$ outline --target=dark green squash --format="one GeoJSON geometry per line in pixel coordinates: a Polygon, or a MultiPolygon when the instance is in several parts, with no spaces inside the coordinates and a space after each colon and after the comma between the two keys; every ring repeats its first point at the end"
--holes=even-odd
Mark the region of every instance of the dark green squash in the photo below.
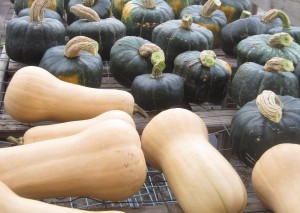
{"type": "Polygon", "coordinates": [[[217,48],[219,45],[219,34],[221,30],[227,23],[227,19],[223,11],[222,11],[218,9],[221,5],[221,1],[219,0],[209,0],[203,5],[191,5],[185,8],[181,11],[180,16],[181,17],[186,14],[190,14],[193,18],[193,22],[202,26],[208,29],[213,33],[214,41],[214,48],[217,48]]]}
{"type": "Polygon", "coordinates": [[[151,55],[155,52],[162,52],[161,48],[147,40],[140,37],[132,36],[125,36],[117,41],[113,46],[110,53],[110,71],[115,79],[122,85],[128,88],[130,88],[134,79],[139,75],[146,74],[151,72],[153,66],[151,62],[151,55]]]}
{"type": "Polygon", "coordinates": [[[150,41],[152,41],[152,32],[155,27],[160,24],[170,20],[174,19],[174,14],[171,7],[163,0],[132,0],[127,2],[123,9],[121,21],[125,24],[126,28],[126,36],[138,36],[150,41]]]}
{"type": "Polygon", "coordinates": [[[153,66],[151,74],[145,74],[137,76],[134,80],[131,86],[131,92],[136,102],[139,106],[145,110],[162,110],[166,109],[182,104],[183,99],[184,95],[184,86],[183,79],[177,75],[170,73],[161,73],[165,67],[164,56],[163,52],[156,52],[151,55],[151,59],[153,66]]]}
{"type": "Polygon", "coordinates": [[[269,16],[267,12],[262,15],[253,15],[247,11],[243,11],[240,19],[239,19],[228,24],[223,27],[220,33],[219,40],[220,38],[220,47],[227,55],[236,56],[236,47],[240,41],[250,36],[255,35],[267,33],[268,30],[274,27],[277,27],[281,25],[280,19],[274,19],[269,16]]]}
{"type": "Polygon", "coordinates": [[[277,9],[274,9],[269,12],[272,12],[272,17],[273,19],[278,18],[280,18],[282,22],[282,26],[276,27],[269,30],[268,31],[267,33],[272,34],[280,33],[281,32],[285,32],[292,36],[295,42],[299,44],[300,44],[300,27],[296,26],[291,26],[290,20],[288,16],[285,12],[282,11],[277,9]]]}
{"type": "Polygon", "coordinates": [[[186,7],[191,5],[200,4],[195,0],[165,0],[170,6],[172,8],[175,18],[175,19],[179,18],[181,11],[186,7]]]}
{"type": "Polygon", "coordinates": [[[65,28],[63,24],[59,21],[55,19],[49,18],[44,18],[42,11],[47,0],[35,0],[31,7],[30,16],[26,16],[18,18],[13,19],[8,22],[6,30],[6,37],[5,42],[7,55],[13,60],[30,65],[35,65],[39,63],[45,51],[51,47],[65,44],[65,28]]]}
{"type": "Polygon", "coordinates": [[[121,20],[122,14],[123,9],[125,5],[129,0],[111,0],[112,7],[111,5],[111,7],[113,16],[118,19],[121,20]]]}
{"type": "Polygon", "coordinates": [[[82,4],[85,6],[90,8],[96,12],[101,19],[103,19],[111,17],[111,1],[109,0],[70,0],[66,9],[67,17],[67,22],[69,26],[71,24],[75,21],[81,18],[79,17],[71,12],[70,13],[70,8],[75,5],[78,4],[82,4]]]}
{"type": "Polygon", "coordinates": [[[271,91],[265,90],[254,100],[246,104],[236,112],[231,121],[230,136],[230,141],[232,145],[233,151],[239,158],[243,162],[250,167],[253,167],[257,161],[265,151],[274,146],[281,143],[300,143],[300,99],[290,96],[280,96],[271,91]]]}
{"type": "MultiPolygon", "coordinates": [[[[226,16],[228,24],[234,21],[239,19],[243,11],[250,11],[251,7],[251,1],[249,0],[222,0],[222,4],[221,5],[218,9],[222,11],[223,11],[226,16]]],[[[203,4],[208,1],[206,0],[202,0],[201,3],[202,4],[203,4]]]]}
{"type": "Polygon", "coordinates": [[[125,25],[119,20],[115,18],[111,17],[112,18],[101,19],[95,11],[90,8],[85,6],[81,4],[78,4],[71,7],[71,12],[82,18],[74,22],[67,27],[67,34],[70,39],[80,35],[85,36],[91,38],[99,43],[99,53],[101,56],[102,60],[109,60],[110,52],[111,48],[117,40],[125,36],[126,30],[125,25]]]}
{"type": "Polygon", "coordinates": [[[274,57],[279,57],[284,58],[293,62],[295,67],[300,61],[300,45],[294,42],[292,37],[286,33],[278,33],[273,35],[267,34],[263,34],[251,36],[243,40],[238,44],[237,49],[237,65],[239,66],[246,62],[254,62],[263,65],[269,60],[274,57]]]}
{"type": "Polygon", "coordinates": [[[299,81],[297,77],[293,72],[294,70],[294,66],[292,62],[288,60],[282,58],[274,57],[266,62],[265,66],[252,62],[246,62],[240,66],[235,74],[231,84],[231,95],[236,103],[240,106],[242,106],[248,102],[254,100],[262,91],[267,90],[273,91],[276,95],[288,95],[299,98],[299,81]]]}
{"type": "MultiPolygon", "coordinates": [[[[63,17],[64,13],[64,0],[47,0],[45,3],[44,7],[55,11],[62,17],[63,17]]],[[[14,10],[17,15],[18,15],[21,10],[26,8],[30,8],[31,7],[34,0],[15,0],[14,3],[14,10]]]]}
{"type": "Polygon", "coordinates": [[[226,62],[220,59],[217,59],[215,53],[210,50],[205,50],[201,52],[197,51],[188,51],[180,54],[175,58],[174,65],[174,74],[181,76],[184,80],[184,97],[187,102],[200,104],[206,102],[210,102],[216,104],[220,104],[226,96],[228,87],[230,83],[232,71],[230,65],[226,62]]]}
{"type": "MultiPolygon", "coordinates": [[[[56,11],[46,8],[44,10],[44,18],[49,18],[56,19],[61,22],[63,23],[63,19],[61,17],[56,11]]],[[[23,9],[19,12],[18,17],[29,16],[30,14],[30,10],[32,9],[28,8],[24,8],[26,9],[23,9]]]]}
{"type": "Polygon", "coordinates": [[[200,51],[214,48],[213,47],[213,35],[211,31],[197,24],[193,23],[191,15],[186,14],[186,15],[182,17],[182,20],[171,20],[167,22],[161,24],[156,27],[153,31],[152,37],[153,43],[157,44],[164,51],[166,60],[166,72],[173,72],[174,66],[174,61],[177,55],[186,51],[192,50],[196,50],[200,51]]]}
{"type": "Polygon", "coordinates": [[[98,43],[92,39],[82,36],[77,36],[72,39],[65,45],[53,47],[47,50],[38,66],[48,71],[59,79],[64,81],[89,87],[98,88],[101,86],[102,73],[103,69],[102,59],[98,53],[98,43]]]}

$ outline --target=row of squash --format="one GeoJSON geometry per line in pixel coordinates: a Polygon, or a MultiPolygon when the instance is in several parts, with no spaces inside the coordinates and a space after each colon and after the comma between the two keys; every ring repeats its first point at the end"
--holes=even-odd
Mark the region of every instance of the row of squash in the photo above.
{"type": "MultiPolygon", "coordinates": [[[[64,213],[83,212],[83,210],[75,210],[43,203],[35,200],[45,198],[71,196],[88,196],[104,200],[116,201],[126,199],[138,192],[145,181],[147,163],[154,168],[163,172],[170,187],[184,212],[227,212],[236,213],[245,211],[247,203],[247,193],[241,178],[232,166],[208,141],[208,131],[204,122],[198,115],[188,110],[180,108],[167,109],[154,116],[144,128],[141,137],[136,130],[135,122],[132,118],[133,99],[128,92],[118,90],[96,89],[73,84],[59,80],[46,71],[38,67],[29,66],[19,69],[11,80],[4,98],[5,110],[18,121],[27,122],[50,120],[58,121],[60,123],[33,127],[28,130],[22,138],[22,145],[0,149],[0,183],[1,192],[0,211],[8,213],[31,212],[64,213]]],[[[252,181],[257,195],[273,212],[296,213],[299,206],[299,156],[300,146],[282,138],[282,143],[265,151],[253,168],[252,181]]],[[[256,108],[264,110],[259,114],[255,114],[251,111],[243,114],[251,114],[250,118],[272,117],[268,124],[276,124],[285,113],[281,111],[283,106],[287,113],[296,108],[290,109],[285,102],[289,96],[280,97],[271,91],[266,90],[256,99],[256,108]]],[[[271,130],[290,136],[272,125],[271,130]]],[[[300,115],[294,112],[289,117],[300,115]]],[[[268,138],[270,144],[274,138],[268,138]]],[[[245,131],[252,131],[247,126],[245,131]]],[[[255,122],[256,127],[261,126],[255,122]]]]}

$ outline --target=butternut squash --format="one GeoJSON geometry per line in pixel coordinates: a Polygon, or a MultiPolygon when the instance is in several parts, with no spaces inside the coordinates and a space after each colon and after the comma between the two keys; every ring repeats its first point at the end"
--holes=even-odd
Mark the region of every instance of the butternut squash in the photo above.
{"type": "Polygon", "coordinates": [[[46,140],[36,143],[0,149],[0,180],[16,193],[23,197],[36,199],[71,196],[86,196],[104,200],[109,200],[116,201],[126,199],[137,193],[144,183],[146,175],[146,165],[143,153],[141,149],[141,144],[139,134],[133,126],[119,119],[111,119],[106,121],[100,122],[74,135],[56,139],[46,140]]]}
{"type": "MultiPolygon", "coordinates": [[[[4,184],[5,183],[0,182],[0,212],[5,213],[91,213],[91,211],[88,211],[70,208],[54,205],[36,200],[28,199],[21,197],[16,194],[4,184]]],[[[122,213],[124,212],[118,211],[92,211],[95,213],[122,213]]]]}
{"type": "Polygon", "coordinates": [[[145,127],[142,134],[142,148],[147,162],[153,167],[163,172],[170,187],[184,212],[191,213],[242,213],[247,203],[247,194],[243,183],[238,174],[227,160],[210,143],[208,139],[208,131],[204,122],[197,114],[185,109],[176,108],[163,111],[154,117],[145,127]]]}
{"type": "Polygon", "coordinates": [[[274,146],[266,151],[260,158],[256,163],[253,169],[252,174],[252,181],[255,193],[260,200],[269,208],[276,213],[294,213],[299,212],[300,200],[300,187],[299,183],[300,177],[300,145],[298,144],[287,143],[283,143],[274,146]]]}
{"type": "Polygon", "coordinates": [[[118,110],[112,110],[107,112],[106,112],[95,117],[94,118],[82,120],[51,124],[47,125],[41,125],[33,127],[27,130],[23,136],[17,139],[16,143],[23,144],[27,144],[45,140],[68,136],[75,134],[99,122],[104,121],[111,119],[120,119],[131,124],[135,128],[135,124],[133,119],[130,115],[125,112],[118,110]]]}
{"type": "Polygon", "coordinates": [[[33,66],[26,66],[17,71],[9,83],[4,99],[4,105],[5,109],[11,117],[21,122],[35,122],[48,120],[61,122],[66,121],[88,119],[96,116],[104,112],[112,110],[121,110],[126,112],[131,115],[136,111],[146,115],[134,102],[134,98],[129,92],[115,89],[101,89],[85,87],[60,80],[45,70],[41,68],[33,66]]]}

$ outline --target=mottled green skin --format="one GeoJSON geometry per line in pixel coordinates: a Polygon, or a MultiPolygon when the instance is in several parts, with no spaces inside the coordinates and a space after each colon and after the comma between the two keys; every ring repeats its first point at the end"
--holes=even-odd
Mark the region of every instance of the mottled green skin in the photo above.
{"type": "Polygon", "coordinates": [[[283,29],[282,27],[278,27],[270,29],[267,33],[270,34],[274,34],[278,33],[283,32],[287,33],[293,37],[294,41],[295,42],[299,44],[300,44],[300,27],[296,26],[292,26],[288,29],[283,29]]]}
{"type": "Polygon", "coordinates": [[[227,23],[227,19],[223,11],[217,9],[212,13],[211,17],[204,17],[200,15],[200,11],[202,11],[203,5],[190,5],[182,10],[180,14],[180,18],[182,18],[184,14],[189,14],[193,17],[193,22],[202,26],[208,29],[213,33],[214,39],[214,48],[220,47],[219,46],[219,35],[221,30],[227,23]]]}
{"type": "Polygon", "coordinates": [[[290,72],[272,72],[266,71],[262,65],[252,62],[248,62],[241,65],[236,72],[232,81],[231,88],[231,95],[235,101],[239,106],[242,106],[248,102],[254,100],[261,92],[265,90],[269,90],[273,91],[276,95],[288,95],[299,98],[299,81],[297,77],[294,73],[290,72]]]}
{"type": "MultiPolygon", "coordinates": [[[[18,15],[20,11],[26,8],[30,8],[34,0],[15,0],[14,3],[14,10],[17,15],[18,15]]],[[[55,8],[50,8],[46,6],[47,8],[56,11],[62,18],[64,14],[64,1],[62,0],[56,0],[56,4],[55,8]]]]}
{"type": "Polygon", "coordinates": [[[72,24],[75,21],[80,19],[80,17],[78,17],[72,13],[70,12],[70,8],[75,5],[78,4],[83,4],[83,5],[88,7],[95,11],[101,19],[103,19],[111,17],[111,1],[109,0],[95,0],[94,5],[90,6],[84,5],[83,0],[70,0],[66,9],[67,17],[67,21],[68,25],[72,24]]]}
{"type": "MultiPolygon", "coordinates": [[[[61,17],[56,11],[45,8],[44,12],[44,16],[45,18],[49,18],[56,19],[63,23],[63,19],[61,17]]],[[[29,16],[30,14],[30,12],[31,8],[27,8],[23,9],[19,12],[18,17],[29,16]]]]}
{"type": "Polygon", "coordinates": [[[127,3],[123,9],[121,21],[125,24],[126,28],[126,35],[131,36],[138,36],[148,40],[152,42],[152,32],[154,28],[160,24],[170,20],[174,19],[174,14],[171,7],[163,0],[156,0],[154,9],[142,8],[142,0],[132,0],[127,3]]]}
{"type": "Polygon", "coordinates": [[[174,64],[174,74],[181,76],[184,80],[184,94],[186,100],[191,103],[196,103],[198,104],[206,102],[210,102],[216,104],[220,104],[225,97],[227,92],[228,87],[230,83],[231,77],[231,70],[229,70],[228,66],[224,65],[223,61],[218,59],[216,61],[216,65],[210,68],[203,66],[200,60],[200,51],[188,51],[178,55],[175,59],[174,64]]]}
{"type": "Polygon", "coordinates": [[[69,37],[71,39],[77,36],[85,36],[91,38],[99,43],[99,53],[103,61],[104,60],[109,60],[110,56],[110,51],[115,42],[126,35],[126,28],[122,22],[114,18],[106,18],[99,21],[91,22],[85,19],[80,19],[74,22],[67,27],[67,34],[69,37]]]}
{"type": "Polygon", "coordinates": [[[274,57],[279,57],[287,59],[293,62],[295,67],[300,61],[300,45],[294,42],[290,46],[278,48],[268,45],[268,41],[272,35],[266,34],[261,34],[259,35],[255,35],[247,38],[241,41],[237,46],[237,65],[239,66],[246,62],[254,62],[263,65],[269,60],[274,57]]]}
{"type": "Polygon", "coordinates": [[[128,88],[130,88],[135,77],[142,74],[151,73],[153,66],[151,62],[151,56],[147,57],[144,57],[139,54],[139,49],[143,44],[150,43],[149,41],[139,37],[131,36],[125,36],[116,42],[111,49],[110,56],[110,71],[115,79],[122,85],[128,88]]]}
{"type": "Polygon", "coordinates": [[[278,18],[268,24],[261,21],[262,16],[258,15],[255,15],[250,17],[237,20],[224,26],[221,31],[219,36],[220,44],[221,49],[228,55],[236,56],[236,47],[239,42],[244,39],[250,36],[267,33],[267,31],[275,27],[281,26],[281,20],[278,18]]]}
{"type": "Polygon", "coordinates": [[[65,35],[66,33],[64,25],[59,21],[54,19],[48,18],[44,18],[43,23],[34,22],[30,21],[28,16],[13,19],[8,22],[6,32],[6,38],[5,42],[7,55],[13,60],[30,65],[35,65],[39,63],[45,51],[51,47],[65,44],[65,35]]]}
{"type": "Polygon", "coordinates": [[[231,121],[230,136],[230,141],[232,145],[233,151],[239,158],[243,162],[250,167],[253,167],[257,161],[265,151],[274,146],[281,143],[293,143],[300,144],[300,99],[289,96],[278,96],[284,107],[281,121],[278,123],[271,121],[262,115],[259,111],[256,104],[256,99],[246,104],[236,112],[231,121]]]}
{"type": "Polygon", "coordinates": [[[81,85],[89,87],[98,88],[101,86],[101,83],[103,67],[102,60],[99,54],[93,55],[91,53],[84,51],[80,51],[80,56],[73,58],[69,58],[64,55],[64,51],[65,45],[53,47],[47,50],[44,55],[39,65],[42,68],[48,71],[55,76],[61,79],[73,79],[75,80],[71,83],[75,82],[81,85]]]}
{"type": "Polygon", "coordinates": [[[211,31],[199,25],[192,23],[190,29],[185,29],[180,27],[182,20],[171,20],[161,24],[156,27],[153,31],[152,37],[153,43],[157,44],[164,51],[166,60],[166,68],[165,72],[173,72],[174,66],[174,61],[176,57],[181,53],[191,50],[197,50],[199,51],[211,49],[213,48],[213,35],[211,31]]]}
{"type": "Polygon", "coordinates": [[[161,77],[157,78],[152,78],[150,74],[145,74],[137,76],[134,80],[131,87],[131,92],[134,98],[136,104],[145,110],[161,110],[166,109],[182,104],[184,95],[184,86],[183,79],[177,75],[170,73],[164,73],[161,77]]]}

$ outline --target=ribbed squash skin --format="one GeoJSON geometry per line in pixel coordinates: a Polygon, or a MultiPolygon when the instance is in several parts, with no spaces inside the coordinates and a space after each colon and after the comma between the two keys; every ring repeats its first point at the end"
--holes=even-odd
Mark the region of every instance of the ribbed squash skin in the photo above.
{"type": "Polygon", "coordinates": [[[125,5],[129,0],[111,0],[112,8],[111,6],[113,16],[118,19],[121,20],[122,14],[123,9],[125,5]]]}
{"type": "MultiPolygon", "coordinates": [[[[64,1],[62,0],[49,0],[48,5],[47,3],[46,8],[56,11],[61,17],[63,17],[64,11],[64,1]]],[[[14,4],[14,10],[17,15],[18,15],[21,10],[26,8],[30,8],[34,0],[15,0],[13,6],[14,4]]]]}
{"type": "Polygon", "coordinates": [[[300,61],[300,54],[299,56],[300,49],[300,45],[294,42],[290,46],[279,48],[273,47],[267,44],[272,35],[266,34],[262,34],[260,35],[255,35],[247,38],[243,40],[238,44],[237,49],[237,65],[239,66],[246,62],[254,62],[263,65],[269,60],[274,57],[279,57],[284,58],[293,62],[295,67],[300,61]]]}
{"type": "MultiPolygon", "coordinates": [[[[111,1],[109,0],[95,0],[94,5],[90,6],[87,7],[89,7],[95,11],[99,16],[102,20],[103,19],[111,17],[111,1]]],[[[83,4],[84,6],[88,6],[84,4],[83,0],[70,0],[66,9],[67,17],[67,21],[68,25],[72,24],[75,21],[81,18],[79,17],[70,12],[70,8],[75,5],[78,4],[83,4]]]]}
{"type": "Polygon", "coordinates": [[[5,42],[7,55],[13,60],[23,63],[31,65],[37,65],[40,61],[43,55],[48,48],[59,45],[65,45],[65,35],[66,33],[64,25],[59,21],[54,19],[48,18],[44,18],[42,23],[31,21],[28,16],[23,16],[25,17],[15,18],[10,20],[7,25],[6,32],[5,42]]]}
{"type": "Polygon", "coordinates": [[[224,26],[221,30],[219,38],[220,40],[220,46],[223,51],[228,55],[231,55],[236,56],[236,47],[240,41],[250,36],[267,33],[266,32],[269,30],[274,27],[277,27],[281,25],[281,23],[280,19],[276,19],[272,22],[268,24],[261,21],[262,16],[260,15],[253,15],[253,16],[246,18],[236,20],[224,26]]]}
{"type": "MultiPolygon", "coordinates": [[[[63,23],[63,19],[61,17],[56,11],[46,8],[44,10],[44,17],[47,18],[57,19],[59,21],[63,23]]],[[[27,8],[23,9],[19,12],[18,17],[29,16],[31,8],[30,10],[30,8],[27,8]]]]}
{"type": "Polygon", "coordinates": [[[126,87],[130,88],[135,77],[142,74],[151,73],[153,65],[152,65],[150,57],[144,57],[139,54],[139,48],[145,44],[150,43],[150,41],[139,37],[133,36],[125,36],[117,41],[112,47],[110,53],[110,71],[115,79],[122,85],[126,87]]]}
{"type": "Polygon", "coordinates": [[[257,162],[253,169],[252,174],[252,181],[255,193],[265,206],[275,212],[293,213],[298,211],[300,200],[299,193],[300,189],[299,184],[299,176],[300,170],[299,166],[300,160],[300,146],[297,144],[284,143],[275,146],[266,151],[262,156],[257,162]]]}
{"type": "Polygon", "coordinates": [[[180,27],[182,20],[171,20],[161,24],[156,27],[153,31],[152,37],[153,43],[157,44],[164,51],[165,55],[166,67],[165,72],[173,72],[174,66],[174,61],[176,57],[181,53],[191,50],[197,50],[199,51],[211,49],[213,48],[213,36],[212,32],[204,27],[198,25],[194,23],[192,24],[190,29],[184,29],[180,27]]]}
{"type": "Polygon", "coordinates": [[[78,84],[84,86],[96,88],[100,88],[101,84],[102,77],[103,67],[102,59],[99,54],[93,55],[86,51],[81,51],[79,57],[69,58],[64,55],[64,50],[65,46],[64,45],[60,46],[56,46],[51,48],[47,50],[43,56],[38,66],[48,71],[55,76],[60,79],[71,83],[78,84]]]}
{"type": "Polygon", "coordinates": [[[217,48],[219,45],[219,35],[221,30],[227,23],[227,19],[223,11],[222,11],[218,9],[213,12],[211,17],[204,17],[200,15],[200,11],[202,10],[203,5],[190,5],[182,10],[180,14],[180,18],[182,18],[184,14],[188,14],[192,15],[193,19],[193,22],[202,26],[208,29],[213,33],[214,43],[214,48],[217,48]]]}
{"type": "MultiPolygon", "coordinates": [[[[1,212],[10,213],[42,213],[40,212],[47,213],[90,213],[90,211],[88,211],[72,208],[65,207],[31,199],[27,199],[19,196],[16,194],[4,184],[5,183],[0,182],[0,210],[1,212]]],[[[110,210],[112,211],[93,211],[96,213],[125,213],[123,212],[110,210]]]]}
{"type": "Polygon", "coordinates": [[[231,85],[231,94],[236,103],[240,106],[242,106],[248,102],[254,100],[262,91],[266,90],[270,90],[277,94],[282,96],[287,95],[299,98],[299,81],[297,77],[294,73],[290,72],[270,72],[266,71],[262,65],[252,62],[246,62],[239,67],[233,78],[231,85]]]}
{"type": "Polygon", "coordinates": [[[67,27],[67,34],[69,37],[71,39],[77,36],[85,36],[91,38],[99,43],[99,53],[103,61],[104,60],[110,60],[110,53],[111,49],[115,42],[125,36],[126,32],[125,25],[120,21],[114,18],[106,18],[99,21],[91,22],[84,19],[80,19],[74,22],[67,27]]]}
{"type": "Polygon", "coordinates": [[[229,65],[225,61],[218,59],[216,61],[216,65],[212,67],[206,67],[201,64],[200,59],[200,51],[187,51],[180,54],[175,58],[174,63],[174,73],[180,76],[184,79],[184,96],[186,101],[193,103],[197,103],[212,102],[210,103],[220,104],[225,97],[227,93],[227,89],[230,84],[231,78],[231,69],[229,65]]]}
{"type": "Polygon", "coordinates": [[[155,0],[155,7],[152,9],[142,8],[142,0],[132,0],[127,2],[122,11],[122,16],[121,21],[125,24],[126,28],[126,36],[136,36],[141,37],[147,40],[152,41],[152,32],[155,27],[160,24],[170,20],[174,19],[174,14],[171,7],[163,0],[155,0]]]}
{"type": "Polygon", "coordinates": [[[134,106],[134,100],[132,95],[128,92],[122,90],[110,89],[102,89],[90,88],[65,82],[58,79],[47,71],[41,68],[32,66],[27,66],[17,71],[8,85],[4,99],[4,106],[7,113],[15,119],[21,122],[35,122],[47,120],[60,121],[68,121],[86,119],[94,117],[102,113],[112,110],[121,110],[126,112],[131,115],[133,114],[134,106]]]}
{"type": "Polygon", "coordinates": [[[180,12],[186,7],[190,5],[198,4],[199,3],[195,0],[165,0],[170,6],[172,8],[174,15],[175,19],[179,18],[180,12]]]}
{"type": "Polygon", "coordinates": [[[2,163],[0,166],[0,180],[19,195],[28,198],[36,199],[73,196],[86,196],[104,200],[108,200],[117,201],[129,198],[139,191],[145,181],[146,173],[146,165],[143,153],[141,149],[141,144],[139,134],[133,126],[121,120],[115,119],[110,119],[96,124],[75,135],[19,146],[11,147],[0,150],[0,158],[2,163]]]}
{"type": "Polygon", "coordinates": [[[229,162],[209,143],[207,129],[201,118],[193,112],[179,108],[174,108],[162,112],[156,115],[145,127],[142,134],[142,146],[147,162],[153,167],[163,171],[169,186],[178,201],[184,212],[197,213],[210,213],[214,212],[223,213],[228,212],[232,213],[243,212],[247,202],[247,194],[244,186],[239,176],[229,162]]]}
{"type": "Polygon", "coordinates": [[[257,161],[266,150],[280,143],[300,143],[300,125],[299,121],[300,109],[300,99],[290,96],[278,96],[284,107],[281,121],[278,124],[266,118],[260,113],[256,104],[255,100],[249,102],[239,109],[233,117],[231,122],[230,139],[235,154],[245,163],[250,167],[253,167],[257,161]]]}

